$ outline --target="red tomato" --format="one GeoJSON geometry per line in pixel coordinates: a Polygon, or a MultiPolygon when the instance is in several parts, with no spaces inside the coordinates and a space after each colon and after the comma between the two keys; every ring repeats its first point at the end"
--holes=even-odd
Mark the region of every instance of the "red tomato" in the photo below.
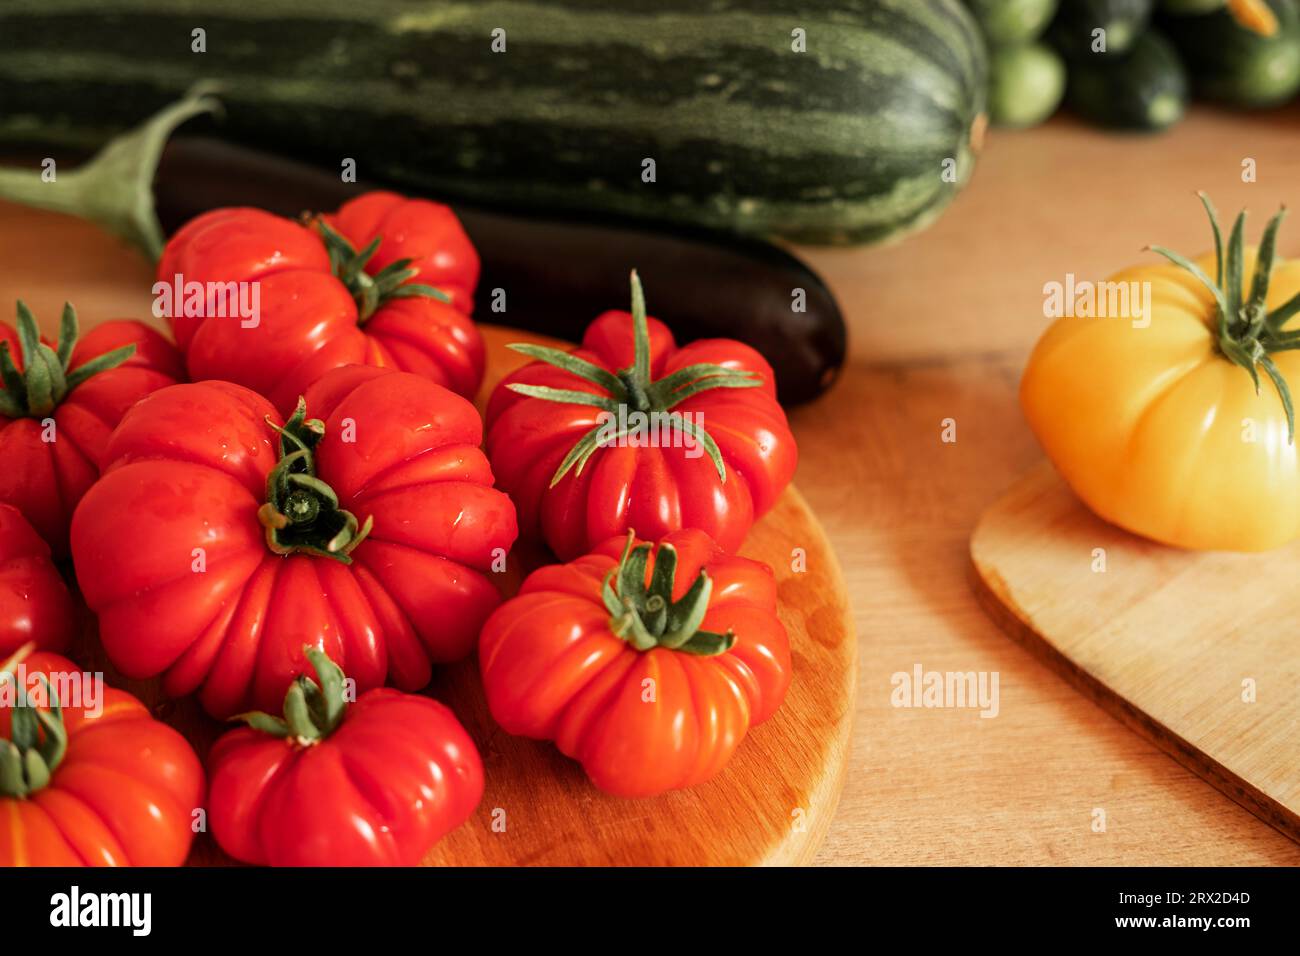
{"type": "Polygon", "coordinates": [[[98,613],[102,640],[112,662],[131,678],[164,674],[164,689],[173,696],[199,691],[203,705],[215,717],[276,705],[304,666],[303,644],[321,648],[348,670],[362,691],[390,681],[408,691],[427,684],[433,663],[458,659],[471,651],[482,623],[501,600],[491,575],[516,538],[515,509],[505,494],[493,488],[491,470],[480,448],[481,421],[471,403],[425,378],[371,367],[354,366],[329,372],[305,396],[316,420],[298,410],[278,436],[274,408],[245,387],[221,381],[164,388],[133,408],[110,439],[105,475],[89,490],[73,520],[73,552],[78,579],[88,605],[98,613]]]}
{"type": "Polygon", "coordinates": [[[257,282],[260,307],[256,325],[206,307],[196,316],[174,305],[170,320],[193,380],[221,379],[242,384],[266,396],[287,416],[306,389],[327,370],[353,363],[389,367],[419,374],[462,395],[473,396],[482,380],[485,358],[482,338],[469,316],[479,271],[478,255],[453,212],[445,205],[373,191],[348,202],[335,214],[305,225],[252,208],[221,208],[196,217],[170,238],[159,264],[158,281],[174,287],[176,283],[257,282]]]}
{"type": "Polygon", "coordinates": [[[0,772],[0,866],[176,866],[186,861],[193,835],[193,812],[200,807],[204,791],[203,769],[190,746],[178,732],[154,719],[142,703],[126,692],[91,682],[71,661],[51,653],[37,652],[22,660],[12,659],[2,667],[10,674],[0,708],[0,764],[11,761],[8,772],[0,772]],[[61,706],[61,719],[53,713],[47,693],[51,687],[61,706]],[[68,699],[67,690],[80,687],[82,699],[68,699]],[[93,698],[86,688],[97,687],[93,698]]]}
{"type": "Polygon", "coordinates": [[[480,640],[480,665],[491,714],[507,732],[555,742],[563,753],[580,761],[596,786],[617,796],[644,797],[705,782],[723,769],[750,727],[768,719],[781,704],[792,675],[787,633],[776,615],[776,585],[770,568],[759,562],[727,555],[701,530],[683,530],[663,538],[650,561],[651,545],[615,538],[575,562],[541,568],[529,576],[517,596],[500,607],[487,621],[480,640]]]}
{"type": "Polygon", "coordinates": [[[75,312],[66,305],[59,344],[54,348],[39,342],[35,319],[22,303],[18,305],[19,332],[0,322],[0,345],[13,361],[0,384],[0,499],[19,508],[59,558],[67,554],[68,525],[78,500],[98,475],[108,436],[123,414],[140,397],[185,378],[178,351],[157,332],[138,322],[127,320],[106,321],[79,339],[75,312]],[[45,390],[43,370],[52,369],[53,389],[45,390]],[[39,353],[41,360],[33,365],[32,353],[39,353]]]}
{"type": "Polygon", "coordinates": [[[300,676],[287,693],[283,719],[257,714],[246,717],[251,726],[232,730],[216,742],[208,758],[212,784],[208,802],[214,839],[229,855],[244,862],[277,866],[414,866],[445,835],[466,821],[480,802],[484,785],[482,763],[471,739],[449,709],[429,698],[385,688],[370,690],[349,706],[343,699],[343,672],[315,648],[307,650],[320,682],[300,676]]]}
{"type": "Polygon", "coordinates": [[[71,597],[58,571],[50,560],[50,548],[35,532],[16,508],[0,502],[0,660],[29,643],[44,650],[64,651],[70,642],[75,624],[75,614],[71,597]]]}
{"type": "Polygon", "coordinates": [[[582,347],[569,353],[525,345],[517,349],[539,359],[506,377],[493,392],[487,408],[487,448],[494,472],[519,509],[524,531],[541,535],[560,559],[575,558],[606,539],[632,529],[652,539],[688,526],[704,530],[729,552],[738,549],[756,518],[771,508],[794,474],[798,450],[776,397],[771,368],[757,352],[740,342],[721,339],[699,340],[678,349],[667,326],[645,315],[639,282],[633,274],[633,313],[610,311],[599,316],[586,330],[582,347]],[[621,438],[614,434],[622,421],[631,424],[643,413],[647,427],[621,438]]]}

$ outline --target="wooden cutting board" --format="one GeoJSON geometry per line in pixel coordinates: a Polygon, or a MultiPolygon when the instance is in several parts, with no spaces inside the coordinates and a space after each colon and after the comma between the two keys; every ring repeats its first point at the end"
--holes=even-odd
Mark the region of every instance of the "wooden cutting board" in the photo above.
{"type": "Polygon", "coordinates": [[[982,513],[970,544],[977,593],[989,613],[1013,637],[1038,654],[1108,712],[1158,745],[1182,764],[1294,840],[1300,841],[1300,568],[1300,543],[1265,555],[1181,551],[1134,536],[1098,518],[1080,502],[1046,462],[982,513]]]}
{"type": "MultiPolygon", "coordinates": [[[[810,862],[830,825],[844,781],[856,681],[856,639],[839,565],[816,518],[793,486],[750,533],[741,554],[767,562],[777,576],[781,618],[792,641],[793,679],[784,704],[772,718],[749,733],[731,762],[718,777],[701,787],[633,801],[609,796],[591,786],[579,764],[561,755],[552,744],[510,736],[495,725],[488,712],[475,657],[439,671],[427,693],[449,705],[470,732],[485,762],[486,790],[476,815],[432,850],[425,863],[436,865],[792,865],[810,862]],[[805,550],[806,571],[792,571],[793,548],[805,550]]],[[[193,700],[171,701],[162,697],[157,681],[124,681],[108,664],[94,635],[88,634],[76,660],[106,673],[109,683],[132,690],[192,741],[201,757],[227,727],[206,716],[193,700]]],[[[478,407],[498,380],[527,359],[504,346],[520,341],[563,344],[505,328],[482,325],[490,360],[478,407]]],[[[201,866],[232,863],[206,834],[197,838],[190,862],[201,866]]],[[[548,560],[538,548],[516,547],[511,564],[530,569],[548,560]]],[[[517,589],[520,574],[508,586],[517,589]]]]}

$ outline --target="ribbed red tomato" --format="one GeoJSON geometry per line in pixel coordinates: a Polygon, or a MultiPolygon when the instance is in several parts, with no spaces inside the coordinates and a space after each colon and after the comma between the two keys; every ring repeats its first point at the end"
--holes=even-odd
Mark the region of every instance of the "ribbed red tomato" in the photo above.
{"type": "Polygon", "coordinates": [[[20,653],[0,666],[7,675],[0,699],[0,866],[177,866],[185,861],[194,835],[193,820],[204,794],[204,774],[192,748],[178,732],[154,719],[142,703],[124,691],[107,687],[66,659],[52,653],[37,652],[25,657],[20,653]]]}
{"type": "Polygon", "coordinates": [[[569,353],[535,346],[514,347],[537,360],[507,376],[494,390],[487,408],[487,450],[497,478],[516,503],[524,532],[541,535],[560,559],[575,558],[610,537],[632,530],[651,539],[688,526],[705,531],[729,552],[738,549],[756,518],[770,509],[792,477],[798,460],[795,442],[775,393],[772,369],[755,350],[737,341],[720,339],[699,340],[678,349],[668,328],[646,314],[639,282],[633,273],[633,312],[604,312],[586,330],[582,347],[569,353]]]}
{"type": "Polygon", "coordinates": [[[71,641],[76,619],[73,603],[66,586],[51,560],[49,548],[15,507],[0,502],[0,660],[29,643],[42,650],[63,651],[71,641]]]}
{"type": "Polygon", "coordinates": [[[305,665],[304,644],[324,649],[366,690],[390,681],[407,691],[427,684],[433,663],[458,659],[471,651],[482,623],[502,599],[492,579],[516,537],[515,510],[506,495],[492,487],[492,472],[481,449],[481,420],[471,403],[423,377],[371,367],[351,366],[329,372],[305,396],[312,418],[301,407],[283,427],[266,399],[237,384],[208,382],[164,388],[130,410],[110,440],[104,476],[90,489],[74,517],[72,539],[77,576],[88,604],[99,616],[101,638],[112,662],[131,678],[164,674],[164,689],[173,696],[199,691],[204,708],[217,717],[276,706],[305,665]]]}
{"type": "Polygon", "coordinates": [[[300,676],[286,694],[283,719],[261,713],[244,716],[251,726],[232,730],[216,742],[209,757],[211,784],[208,803],[213,834],[221,848],[240,861],[278,866],[414,866],[442,837],[468,820],[482,797],[484,781],[481,761],[471,739],[449,709],[432,699],[387,688],[371,690],[349,705],[344,697],[344,673],[320,651],[307,649],[318,680],[300,676]]]}
{"type": "Polygon", "coordinates": [[[287,416],[307,387],[328,370],[348,364],[367,364],[417,373],[464,396],[473,396],[482,380],[485,359],[482,338],[469,316],[479,272],[478,255],[453,212],[444,205],[387,192],[370,192],[348,202],[333,215],[318,217],[306,225],[253,208],[222,208],[202,214],[185,225],[170,239],[159,262],[158,281],[173,288],[191,283],[257,283],[259,312],[255,320],[229,316],[210,299],[200,309],[182,309],[173,301],[170,320],[193,380],[220,379],[242,384],[269,398],[287,416]]]}
{"type": "Polygon", "coordinates": [[[65,305],[58,344],[52,347],[41,342],[35,319],[22,303],[18,303],[18,330],[0,322],[0,496],[0,500],[18,508],[59,557],[66,556],[70,517],[82,495],[99,474],[107,438],[124,413],[140,397],[185,378],[181,355],[162,335],[137,321],[119,320],[104,322],[80,338],[75,311],[65,305]]]}
{"type": "Polygon", "coordinates": [[[619,796],[644,797],[705,782],[724,768],[750,727],[769,718],[781,704],[792,676],[787,632],[776,614],[776,586],[771,569],[756,561],[726,555],[704,532],[691,529],[668,534],[651,553],[651,544],[615,538],[575,562],[541,568],[527,578],[517,596],[500,607],[487,621],[480,640],[480,665],[491,714],[508,733],[555,741],[562,752],[580,761],[596,786],[619,796]]]}

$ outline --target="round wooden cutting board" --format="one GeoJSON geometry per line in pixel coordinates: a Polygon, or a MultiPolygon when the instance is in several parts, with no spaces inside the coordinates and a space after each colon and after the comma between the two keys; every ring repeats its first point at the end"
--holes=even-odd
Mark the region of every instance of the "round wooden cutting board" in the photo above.
{"type": "MultiPolygon", "coordinates": [[[[808,862],[820,845],[833,816],[844,779],[856,681],[856,639],[841,571],[820,524],[793,486],[751,532],[741,553],[769,564],[777,576],[781,618],[790,635],[794,674],[785,702],[771,720],[751,730],[725,771],[705,785],[648,799],[631,800],[607,796],[589,783],[579,764],[563,756],[552,744],[506,735],[489,716],[475,658],[441,670],[426,693],[451,706],[478,745],[485,765],[486,791],[475,816],[436,846],[424,862],[433,865],[794,865],[808,862]]],[[[112,670],[89,627],[77,661],[105,672],[110,683],[133,691],[188,737],[202,756],[226,727],[204,715],[193,700],[170,701],[162,698],[157,681],[125,681],[112,670]]],[[[526,341],[561,344],[505,328],[482,325],[488,348],[488,368],[478,407],[499,379],[527,359],[505,347],[509,342],[526,341]]],[[[512,553],[511,592],[523,574],[547,560],[538,547],[521,544],[512,553]]],[[[208,835],[201,834],[190,857],[192,865],[230,864],[208,835]]]]}

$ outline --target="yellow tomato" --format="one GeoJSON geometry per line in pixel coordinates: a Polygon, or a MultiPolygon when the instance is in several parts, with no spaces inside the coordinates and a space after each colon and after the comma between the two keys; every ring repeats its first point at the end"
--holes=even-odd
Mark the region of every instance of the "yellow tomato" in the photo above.
{"type": "MultiPolygon", "coordinates": [[[[1165,543],[1193,549],[1260,551],[1300,538],[1300,464],[1280,392],[1265,372],[1269,360],[1292,394],[1300,397],[1300,355],[1286,339],[1286,321],[1263,333],[1248,331],[1249,309],[1229,308],[1248,353],[1255,357],[1261,385],[1258,391],[1247,366],[1230,360],[1223,350],[1218,299],[1202,281],[1180,265],[1157,262],[1120,271],[1108,281],[1150,283],[1150,316],[1140,315],[1140,299],[1116,316],[1101,318],[1067,317],[1055,321],[1035,347],[1021,383],[1021,403],[1029,423],[1052,462],[1076,494],[1101,517],[1128,530],[1165,543]]],[[[1274,262],[1265,303],[1269,313],[1300,293],[1300,262],[1274,262]]],[[[1242,250],[1237,232],[1236,252],[1243,265],[1241,305],[1248,305],[1257,257],[1255,249],[1242,250]]],[[[1213,252],[1195,263],[1213,282],[1219,274],[1213,252]]]]}

